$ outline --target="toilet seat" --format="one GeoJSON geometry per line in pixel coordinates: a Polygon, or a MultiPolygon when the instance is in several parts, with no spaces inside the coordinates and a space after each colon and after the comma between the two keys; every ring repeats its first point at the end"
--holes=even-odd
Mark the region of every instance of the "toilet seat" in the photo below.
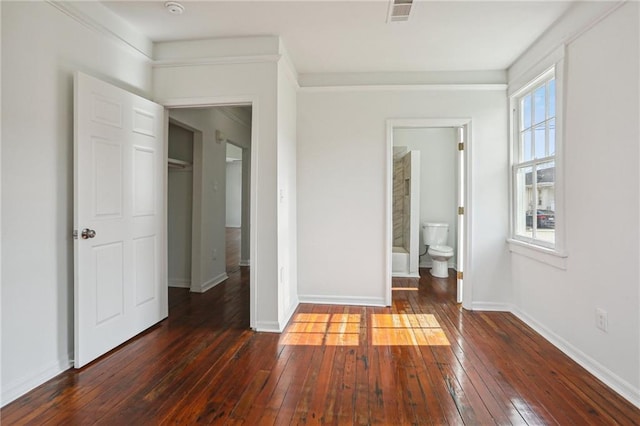
{"type": "Polygon", "coordinates": [[[453,256],[454,251],[452,247],[446,246],[430,246],[428,250],[428,254],[432,256],[449,256],[449,257],[453,256]]]}

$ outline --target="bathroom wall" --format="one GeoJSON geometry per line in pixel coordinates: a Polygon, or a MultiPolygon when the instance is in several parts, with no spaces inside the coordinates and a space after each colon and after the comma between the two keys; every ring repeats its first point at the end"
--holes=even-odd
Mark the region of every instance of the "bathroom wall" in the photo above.
{"type": "MultiPolygon", "coordinates": [[[[399,128],[394,130],[394,146],[403,146],[410,150],[420,151],[421,167],[420,192],[420,240],[419,249],[422,254],[425,248],[421,230],[422,224],[426,222],[443,222],[449,224],[448,246],[457,249],[457,180],[457,152],[455,128],[399,128]]],[[[428,254],[421,257],[420,267],[430,267],[432,262],[428,254]]],[[[456,268],[456,254],[449,260],[449,267],[456,268]]]]}

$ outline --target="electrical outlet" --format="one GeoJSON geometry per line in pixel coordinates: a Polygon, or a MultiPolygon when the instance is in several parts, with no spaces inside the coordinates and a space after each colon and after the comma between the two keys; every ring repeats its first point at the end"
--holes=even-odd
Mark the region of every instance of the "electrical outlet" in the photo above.
{"type": "Polygon", "coordinates": [[[608,323],[607,312],[604,310],[600,308],[596,308],[595,314],[596,326],[598,328],[605,332],[609,331],[608,330],[608,323]]]}

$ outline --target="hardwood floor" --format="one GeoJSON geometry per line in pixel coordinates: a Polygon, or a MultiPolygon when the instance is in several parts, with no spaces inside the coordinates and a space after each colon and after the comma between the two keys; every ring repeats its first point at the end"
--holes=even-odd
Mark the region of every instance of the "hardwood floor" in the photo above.
{"type": "Polygon", "coordinates": [[[201,295],[176,288],[170,288],[170,318],[82,369],[67,371],[2,409],[2,424],[104,424],[123,425],[156,424],[383,424],[457,424],[478,425],[501,424],[561,425],[640,424],[640,411],[606,387],[512,315],[505,313],[463,311],[454,301],[455,279],[434,279],[423,269],[418,289],[394,290],[392,308],[301,304],[283,335],[249,331],[249,269],[239,267],[226,282],[201,295]]]}
{"type": "Polygon", "coordinates": [[[228,273],[235,272],[239,270],[240,259],[241,255],[241,228],[232,228],[226,227],[226,272],[228,273]]]}

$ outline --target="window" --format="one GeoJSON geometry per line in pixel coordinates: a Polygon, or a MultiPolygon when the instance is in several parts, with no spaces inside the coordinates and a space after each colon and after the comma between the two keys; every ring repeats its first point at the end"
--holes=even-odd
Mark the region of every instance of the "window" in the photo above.
{"type": "Polygon", "coordinates": [[[554,67],[543,74],[512,96],[511,101],[514,115],[513,119],[512,174],[512,216],[513,220],[512,239],[550,249],[556,249],[556,126],[557,116],[556,79],[554,67]]]}

